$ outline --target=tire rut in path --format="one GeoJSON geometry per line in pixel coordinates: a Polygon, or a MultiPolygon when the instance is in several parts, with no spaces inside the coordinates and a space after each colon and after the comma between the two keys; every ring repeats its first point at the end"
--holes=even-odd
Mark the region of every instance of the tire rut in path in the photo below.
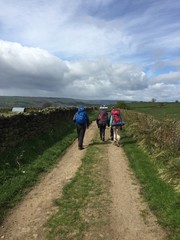
{"type": "Polygon", "coordinates": [[[94,121],[90,126],[85,135],[84,144],[85,148],[82,152],[77,149],[77,140],[73,143],[62,158],[60,162],[55,166],[53,170],[43,177],[40,181],[24,198],[16,207],[11,210],[0,227],[0,238],[10,240],[31,240],[36,239],[41,240],[45,240],[46,238],[47,231],[43,225],[51,215],[57,211],[57,208],[53,204],[53,200],[61,196],[62,194],[62,190],[66,182],[67,182],[74,177],[77,170],[81,164],[81,160],[84,155],[86,151],[86,148],[90,143],[98,129],[94,121]]]}
{"type": "Polygon", "coordinates": [[[111,223],[111,227],[113,230],[114,236],[113,240],[160,240],[164,239],[166,235],[162,228],[157,224],[156,217],[152,214],[148,208],[147,204],[143,201],[140,195],[140,187],[137,181],[131,171],[128,165],[128,161],[126,156],[122,148],[119,148],[111,144],[109,147],[108,151],[109,167],[111,184],[111,188],[110,190],[112,198],[112,203],[111,214],[112,218],[111,223]],[[142,216],[143,212],[147,214],[146,216],[146,224],[142,216]]]}

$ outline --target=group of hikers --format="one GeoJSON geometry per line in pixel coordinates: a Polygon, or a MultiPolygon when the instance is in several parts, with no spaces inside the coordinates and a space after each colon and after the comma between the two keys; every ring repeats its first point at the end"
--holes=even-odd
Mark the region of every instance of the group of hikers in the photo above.
{"type": "MultiPolygon", "coordinates": [[[[100,138],[104,143],[105,139],[105,135],[106,127],[110,127],[110,138],[116,146],[120,146],[120,130],[122,130],[122,126],[124,125],[124,122],[121,115],[120,109],[112,109],[109,115],[108,112],[108,108],[104,105],[105,106],[100,106],[98,115],[96,121],[97,125],[99,129],[100,138]]],[[[77,111],[73,118],[73,120],[76,124],[77,131],[78,137],[78,147],[79,151],[84,149],[83,145],[83,141],[86,129],[87,128],[89,127],[89,118],[87,114],[86,110],[84,107],[80,107],[77,111]]]]}

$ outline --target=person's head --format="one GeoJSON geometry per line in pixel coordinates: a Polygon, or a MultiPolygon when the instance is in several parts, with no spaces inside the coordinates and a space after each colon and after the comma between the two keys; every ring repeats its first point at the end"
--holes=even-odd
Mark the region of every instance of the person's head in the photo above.
{"type": "Polygon", "coordinates": [[[98,108],[101,110],[107,110],[108,107],[106,105],[102,105],[98,108]]]}
{"type": "Polygon", "coordinates": [[[80,112],[86,111],[85,107],[81,106],[80,108],[79,106],[77,111],[80,112]]]}

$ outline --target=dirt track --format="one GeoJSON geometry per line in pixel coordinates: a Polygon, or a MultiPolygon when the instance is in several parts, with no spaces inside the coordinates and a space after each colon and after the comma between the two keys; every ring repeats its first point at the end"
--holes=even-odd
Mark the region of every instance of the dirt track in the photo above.
{"type": "MultiPolygon", "coordinates": [[[[10,240],[33,240],[31,239],[46,240],[46,230],[43,226],[47,219],[56,209],[52,203],[53,199],[61,196],[63,187],[75,174],[78,168],[81,164],[81,159],[87,150],[79,151],[77,148],[77,141],[75,141],[59,163],[53,170],[41,179],[41,180],[13,210],[8,215],[0,228],[0,238],[10,240]]],[[[122,149],[117,147],[112,144],[108,144],[109,170],[111,185],[112,204],[111,209],[111,225],[110,227],[113,232],[111,240],[160,240],[164,239],[165,235],[164,231],[159,227],[154,216],[150,212],[146,204],[142,200],[139,193],[139,186],[136,180],[132,174],[128,166],[128,162],[122,149]]],[[[86,133],[84,144],[87,147],[97,131],[95,121],[89,128],[86,133]]]]}

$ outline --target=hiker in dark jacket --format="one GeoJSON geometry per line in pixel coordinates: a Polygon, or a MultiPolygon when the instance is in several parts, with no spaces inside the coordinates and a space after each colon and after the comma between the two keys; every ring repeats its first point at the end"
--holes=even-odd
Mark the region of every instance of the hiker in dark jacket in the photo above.
{"type": "Polygon", "coordinates": [[[79,107],[77,111],[73,118],[73,120],[76,124],[76,126],[78,137],[78,148],[79,150],[83,150],[84,149],[83,144],[84,137],[86,129],[87,128],[89,127],[89,118],[86,111],[84,107],[79,107]]]}
{"type": "Polygon", "coordinates": [[[98,126],[99,130],[100,138],[102,141],[105,141],[105,133],[106,125],[108,125],[108,115],[107,111],[105,107],[103,108],[100,107],[100,111],[97,118],[96,122],[98,126]]]}

